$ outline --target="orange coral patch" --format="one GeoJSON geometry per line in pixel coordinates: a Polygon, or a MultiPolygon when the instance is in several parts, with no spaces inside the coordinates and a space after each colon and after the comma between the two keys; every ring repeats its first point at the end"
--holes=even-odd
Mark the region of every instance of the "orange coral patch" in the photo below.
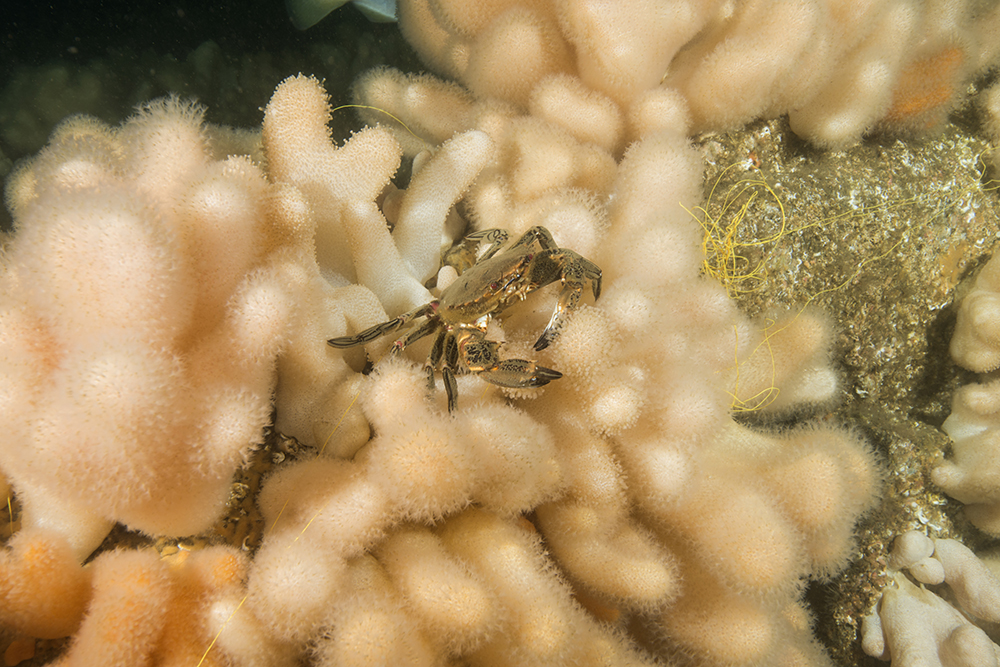
{"type": "Polygon", "coordinates": [[[91,593],[90,574],[78,564],[68,543],[57,534],[35,529],[17,534],[10,542],[8,549],[0,554],[0,623],[31,637],[56,638],[71,635],[80,624],[91,593]]]}
{"type": "Polygon", "coordinates": [[[902,70],[893,93],[892,105],[886,115],[886,119],[893,122],[907,121],[947,104],[951,99],[956,89],[956,78],[964,59],[964,53],[957,47],[950,47],[940,51],[932,56],[915,60],[902,70]]]}
{"type": "Polygon", "coordinates": [[[211,564],[211,586],[222,588],[220,587],[235,585],[241,582],[246,575],[246,566],[245,562],[238,554],[232,553],[220,554],[211,564]]]}

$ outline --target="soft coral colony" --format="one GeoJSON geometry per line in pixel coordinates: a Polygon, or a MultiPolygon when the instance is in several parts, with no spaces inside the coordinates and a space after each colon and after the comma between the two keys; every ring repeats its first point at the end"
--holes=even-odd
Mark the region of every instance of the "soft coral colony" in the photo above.
{"type": "MultiPolygon", "coordinates": [[[[824,319],[809,312],[789,316],[766,337],[734,308],[722,287],[701,275],[700,227],[686,211],[702,199],[701,160],[687,136],[787,111],[796,131],[822,145],[842,146],[881,123],[923,128],[941,119],[971,76],[995,60],[1000,11],[976,15],[978,3],[596,2],[428,2],[401,3],[399,28],[438,77],[377,69],[357,82],[357,101],[392,113],[338,147],[329,142],[327,94],[312,77],[291,77],[274,91],[260,135],[208,127],[198,108],[172,99],[151,103],[117,129],[83,117],[64,121],[44,150],[10,177],[6,196],[18,229],[5,245],[0,303],[0,404],[7,431],[0,443],[0,467],[23,506],[23,526],[0,557],[0,619],[31,637],[74,636],[60,664],[188,664],[596,664],[829,665],[800,596],[807,580],[835,574],[850,556],[853,521],[873,503],[879,477],[869,449],[851,431],[825,423],[767,435],[734,422],[730,405],[778,389],[768,411],[827,402],[836,394],[824,319]],[[503,228],[518,236],[536,224],[604,270],[604,294],[578,308],[548,350],[529,349],[553,310],[557,293],[542,290],[504,314],[489,332],[511,357],[533,358],[564,376],[541,390],[503,390],[470,375],[459,376],[460,407],[449,417],[442,394],[427,401],[422,348],[362,375],[363,355],[325,345],[426,303],[446,245],[474,229],[503,228]],[[277,429],[321,450],[320,456],[283,467],[267,479],[258,500],[270,530],[253,556],[224,545],[163,560],[148,551],[110,551],[80,566],[116,522],[150,535],[185,535],[207,530],[225,506],[233,473],[262,438],[274,401],[277,429]],[[389,182],[405,156],[414,175],[403,192],[389,182]]],[[[385,339],[366,346],[371,360],[385,353],[385,339]]]]}

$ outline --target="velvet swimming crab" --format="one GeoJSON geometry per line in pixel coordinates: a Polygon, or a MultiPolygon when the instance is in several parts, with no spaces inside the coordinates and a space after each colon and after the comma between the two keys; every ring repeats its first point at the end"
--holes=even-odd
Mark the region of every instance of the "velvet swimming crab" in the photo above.
{"type": "Polygon", "coordinates": [[[426,366],[430,390],[435,388],[434,371],[440,368],[447,394],[449,411],[455,410],[457,399],[456,373],[474,373],[492,384],[511,388],[538,387],[562,376],[558,371],[537,365],[533,360],[499,358],[500,343],[486,338],[487,324],[511,303],[544,286],[559,281],[563,284],[555,309],[547,325],[534,345],[536,351],[546,348],[558,335],[569,312],[575,309],[586,286],[590,286],[595,299],[600,296],[602,272],[597,265],[571,250],[558,247],[547,229],[535,225],[507,248],[508,233],[500,229],[488,229],[471,234],[445,255],[444,263],[455,267],[460,276],[440,293],[439,298],[386,322],[373,326],[354,335],[329,339],[328,344],[337,348],[347,348],[367,343],[398,330],[421,317],[424,321],[395,341],[390,353],[397,354],[418,339],[436,334],[426,366]],[[483,243],[489,244],[477,260],[477,252],[483,243]]]}

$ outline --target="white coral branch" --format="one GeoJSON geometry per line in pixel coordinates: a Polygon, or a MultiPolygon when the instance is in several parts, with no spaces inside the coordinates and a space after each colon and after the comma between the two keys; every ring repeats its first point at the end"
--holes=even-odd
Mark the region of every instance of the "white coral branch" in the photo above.
{"type": "Polygon", "coordinates": [[[869,655],[892,661],[893,667],[988,667],[1000,664],[1000,649],[976,623],[1000,621],[1000,582],[983,562],[967,547],[952,539],[932,539],[917,531],[910,531],[896,538],[890,560],[892,582],[884,591],[875,611],[864,619],[862,627],[862,647],[869,655]],[[925,587],[944,584],[957,602],[953,605],[934,589],[925,587]]]}

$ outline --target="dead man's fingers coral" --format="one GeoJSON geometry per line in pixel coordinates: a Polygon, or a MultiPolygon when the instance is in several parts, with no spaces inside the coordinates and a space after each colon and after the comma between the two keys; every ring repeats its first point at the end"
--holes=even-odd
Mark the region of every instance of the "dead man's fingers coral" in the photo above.
{"type": "Polygon", "coordinates": [[[444,524],[439,532],[448,550],[469,564],[473,572],[493,589],[504,612],[504,622],[496,633],[477,652],[477,662],[486,665],[504,665],[524,661],[529,663],[554,665],[575,664],[636,665],[653,664],[652,660],[638,651],[624,639],[596,621],[572,600],[569,588],[558,579],[549,575],[538,539],[526,524],[515,519],[505,519],[483,510],[469,509],[444,524]]]}
{"type": "Polygon", "coordinates": [[[71,665],[77,659],[89,664],[126,664],[141,667],[152,664],[166,626],[169,606],[164,604],[171,598],[171,583],[169,573],[156,552],[149,550],[137,551],[116,551],[103,554],[94,563],[94,584],[95,594],[79,632],[75,635],[66,657],[71,665]]]}
{"type": "Polygon", "coordinates": [[[444,647],[449,654],[460,654],[472,651],[499,628],[500,612],[490,589],[447,551],[439,538],[428,529],[410,526],[395,532],[376,550],[375,555],[386,571],[414,618],[423,629],[426,636],[444,647]]]}
{"type": "Polygon", "coordinates": [[[446,217],[452,206],[463,194],[493,154],[493,141],[482,131],[470,131],[454,137],[440,146],[431,158],[413,177],[403,198],[396,227],[393,231],[393,238],[412,275],[423,284],[440,269],[440,252],[446,217]]]}
{"type": "Polygon", "coordinates": [[[430,637],[407,609],[384,569],[374,557],[367,555],[352,561],[346,573],[344,590],[338,604],[328,607],[326,625],[331,629],[316,641],[315,653],[319,667],[390,667],[394,665],[412,665],[416,667],[432,667],[440,662],[430,637]]]}
{"type": "Polygon", "coordinates": [[[348,564],[379,541],[393,521],[393,509],[385,492],[370,480],[366,468],[347,460],[319,458],[298,463],[272,475],[265,484],[259,500],[269,531],[249,570],[247,605],[270,633],[283,640],[302,642],[316,635],[325,623],[328,609],[343,592],[348,580],[348,564]]]}
{"type": "Polygon", "coordinates": [[[69,543],[63,535],[42,529],[25,528],[12,537],[0,555],[0,623],[30,637],[47,638],[58,638],[72,635],[79,627],[92,594],[92,571],[81,566],[69,543]]]}

